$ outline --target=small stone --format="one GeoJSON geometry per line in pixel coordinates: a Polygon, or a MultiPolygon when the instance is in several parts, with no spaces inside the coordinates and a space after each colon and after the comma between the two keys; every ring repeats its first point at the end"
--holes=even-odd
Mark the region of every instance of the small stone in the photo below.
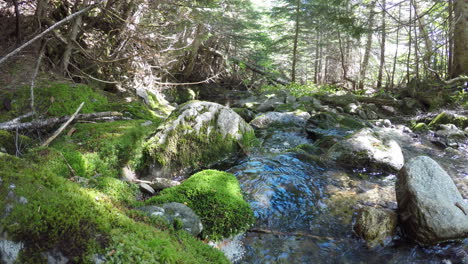
{"type": "Polygon", "coordinates": [[[145,183],[139,183],[139,186],[142,191],[147,193],[153,195],[156,193],[154,189],[149,185],[145,183]]]}
{"type": "Polygon", "coordinates": [[[18,198],[20,199],[17,201],[21,204],[27,204],[28,202],[27,198],[26,198],[22,196],[18,198]]]}
{"type": "Polygon", "coordinates": [[[1,238],[0,239],[0,252],[1,262],[6,264],[10,264],[17,263],[18,256],[20,252],[23,248],[24,247],[23,243],[19,242],[19,243],[1,238]]]}

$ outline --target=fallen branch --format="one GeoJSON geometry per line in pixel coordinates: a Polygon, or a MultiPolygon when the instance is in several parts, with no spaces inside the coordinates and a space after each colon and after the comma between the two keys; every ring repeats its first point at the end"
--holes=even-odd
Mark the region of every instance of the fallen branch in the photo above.
{"type": "Polygon", "coordinates": [[[460,76],[455,78],[454,78],[450,80],[444,81],[444,83],[448,85],[452,85],[457,84],[461,82],[468,82],[468,76],[460,76]]]}
{"type": "Polygon", "coordinates": [[[54,132],[54,134],[45,141],[41,146],[42,147],[47,147],[66,127],[74,120],[76,116],[81,110],[85,103],[86,102],[82,102],[75,112],[60,128],[54,132]]]}
{"type": "Polygon", "coordinates": [[[62,25],[80,15],[90,10],[98,5],[99,3],[98,4],[94,4],[87,7],[77,12],[70,15],[58,22],[53,25],[44,31],[14,50],[0,59],[0,65],[6,61],[9,58],[15,55],[25,48],[52,31],[58,27],[62,25]]]}
{"type": "Polygon", "coordinates": [[[204,83],[208,83],[208,82],[217,78],[221,73],[219,73],[205,80],[196,82],[184,83],[172,83],[154,82],[154,83],[159,85],[172,86],[176,86],[191,85],[195,85],[204,83]]]}
{"type": "MultiPolygon", "coordinates": [[[[19,130],[34,129],[39,129],[53,126],[57,124],[62,123],[69,119],[71,116],[64,116],[62,117],[57,117],[45,119],[40,119],[25,123],[11,122],[11,121],[4,123],[0,123],[0,130],[7,130],[9,131],[19,129],[19,130]]],[[[123,118],[123,114],[119,112],[100,112],[96,113],[84,114],[79,114],[75,117],[75,121],[92,120],[97,120],[110,119],[115,120],[123,118]]]]}
{"type": "Polygon", "coordinates": [[[248,232],[256,233],[271,234],[275,235],[292,236],[296,236],[305,237],[317,240],[324,240],[333,241],[337,241],[338,239],[330,237],[324,237],[310,234],[301,232],[292,232],[294,233],[277,231],[272,230],[256,228],[251,228],[253,229],[249,229],[248,232]]]}
{"type": "Polygon", "coordinates": [[[156,190],[161,190],[172,187],[180,185],[180,182],[174,181],[168,179],[162,178],[156,178],[152,180],[154,181],[144,181],[146,180],[133,179],[132,182],[137,183],[144,183],[149,185],[156,190]]]}
{"type": "Polygon", "coordinates": [[[19,123],[20,120],[30,117],[34,115],[34,112],[29,112],[25,114],[15,118],[11,120],[0,124],[1,126],[1,124],[6,125],[15,124],[19,123]]]}

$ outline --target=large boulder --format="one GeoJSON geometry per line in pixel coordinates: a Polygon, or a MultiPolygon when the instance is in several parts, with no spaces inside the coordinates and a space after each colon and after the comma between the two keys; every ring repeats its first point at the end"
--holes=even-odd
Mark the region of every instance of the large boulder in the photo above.
{"type": "Polygon", "coordinates": [[[241,147],[247,146],[255,136],[252,128],[236,113],[232,109],[216,103],[197,101],[191,101],[181,106],[173,112],[166,122],[161,125],[153,136],[147,141],[143,153],[146,164],[142,174],[146,179],[151,180],[155,178],[165,178],[172,179],[178,176],[187,176],[193,171],[211,166],[232,156],[239,151],[241,147]]]}
{"type": "Polygon", "coordinates": [[[380,245],[384,246],[388,244],[396,233],[397,221],[397,215],[394,211],[387,209],[383,209],[371,207],[364,207],[359,210],[356,219],[355,224],[353,228],[357,235],[366,241],[366,243],[369,248],[373,248],[380,245]]]}
{"type": "Polygon", "coordinates": [[[199,235],[202,231],[203,227],[202,223],[200,219],[192,209],[185,205],[181,203],[171,202],[172,203],[167,203],[160,206],[145,206],[138,209],[147,214],[151,217],[161,217],[167,221],[170,224],[182,229],[195,236],[199,235]],[[179,222],[182,226],[176,226],[179,222]]]}
{"type": "Polygon", "coordinates": [[[313,115],[307,120],[306,129],[307,133],[314,141],[327,136],[331,136],[341,138],[352,133],[352,131],[366,127],[366,123],[346,115],[341,115],[330,112],[320,112],[313,115]]]}
{"type": "Polygon", "coordinates": [[[327,153],[327,157],[331,160],[336,162],[342,166],[354,169],[359,168],[359,169],[364,168],[370,169],[373,171],[380,171],[397,172],[404,166],[404,159],[402,151],[398,143],[394,140],[386,137],[382,137],[370,128],[365,128],[360,130],[351,136],[337,143],[330,148],[327,153]]]}
{"type": "Polygon", "coordinates": [[[468,237],[468,207],[451,178],[435,161],[428,157],[420,156],[410,160],[399,173],[396,185],[396,194],[398,205],[398,212],[401,225],[408,236],[423,245],[433,244],[454,239],[462,239],[468,237]]]}

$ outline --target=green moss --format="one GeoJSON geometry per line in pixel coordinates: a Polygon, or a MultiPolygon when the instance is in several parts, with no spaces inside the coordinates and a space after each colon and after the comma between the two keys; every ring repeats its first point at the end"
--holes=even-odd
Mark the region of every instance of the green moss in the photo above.
{"type": "Polygon", "coordinates": [[[38,253],[56,248],[75,263],[91,263],[90,256],[96,253],[104,255],[109,263],[229,263],[222,253],[204,244],[182,231],[175,231],[170,227],[159,224],[155,226],[152,220],[134,214],[121,207],[115,205],[111,196],[121,195],[129,199],[132,187],[119,183],[114,179],[104,178],[97,183],[98,189],[84,188],[60,175],[57,168],[68,166],[56,158],[54,150],[40,149],[28,155],[36,155],[27,159],[20,159],[4,154],[0,156],[0,177],[3,182],[0,186],[0,210],[4,212],[6,204],[15,205],[9,215],[1,219],[0,226],[14,241],[23,241],[26,247],[21,256],[22,263],[46,263],[38,253]],[[24,197],[29,201],[25,204],[17,203],[15,197],[24,197]],[[60,165],[48,166],[55,163],[63,163],[60,165]],[[14,183],[15,189],[10,188],[14,183]],[[116,192],[121,194],[111,194],[116,192]]]}
{"type": "Polygon", "coordinates": [[[417,132],[428,131],[429,129],[428,125],[427,125],[424,123],[419,123],[415,124],[412,128],[413,131],[417,132]]]}
{"type": "Polygon", "coordinates": [[[161,204],[169,202],[176,202],[183,203],[194,210],[201,219],[204,227],[202,234],[203,237],[216,240],[236,234],[246,230],[254,221],[253,213],[249,205],[243,198],[239,184],[234,175],[224,172],[213,170],[205,170],[193,175],[181,185],[171,188],[163,190],[160,195],[147,200],[147,204],[161,204]]]}
{"type": "Polygon", "coordinates": [[[89,178],[95,176],[116,177],[120,172],[121,168],[128,164],[132,167],[137,168],[141,166],[141,162],[143,143],[145,139],[155,128],[157,124],[146,126],[141,125],[145,121],[139,120],[129,120],[125,121],[117,121],[108,123],[86,124],[76,124],[73,128],[77,131],[70,136],[63,136],[53,143],[52,147],[62,153],[63,157],[58,158],[62,160],[65,159],[71,166],[78,176],[89,178]]]}

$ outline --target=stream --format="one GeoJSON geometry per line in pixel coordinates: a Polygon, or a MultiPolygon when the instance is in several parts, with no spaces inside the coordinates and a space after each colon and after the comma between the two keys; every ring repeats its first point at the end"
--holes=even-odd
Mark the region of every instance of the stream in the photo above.
{"type": "MultiPolygon", "coordinates": [[[[423,247],[397,236],[390,245],[369,250],[363,241],[356,237],[352,230],[353,214],[357,208],[368,205],[377,205],[392,209],[397,209],[394,191],[396,175],[388,174],[371,174],[361,171],[357,174],[335,166],[326,167],[303,159],[297,153],[288,150],[302,144],[314,143],[303,130],[282,128],[256,130],[256,134],[263,140],[262,145],[227,170],[238,178],[243,191],[253,210],[257,220],[252,232],[248,232],[222,242],[218,246],[235,263],[468,263],[468,238],[461,242],[448,243],[430,247],[423,247]]],[[[468,199],[468,149],[466,145],[462,146],[456,151],[444,151],[432,143],[430,134],[414,134],[404,130],[403,126],[396,125],[391,128],[378,128],[391,135],[401,146],[406,161],[420,155],[426,155],[437,161],[453,178],[463,197],[468,199]]]]}

